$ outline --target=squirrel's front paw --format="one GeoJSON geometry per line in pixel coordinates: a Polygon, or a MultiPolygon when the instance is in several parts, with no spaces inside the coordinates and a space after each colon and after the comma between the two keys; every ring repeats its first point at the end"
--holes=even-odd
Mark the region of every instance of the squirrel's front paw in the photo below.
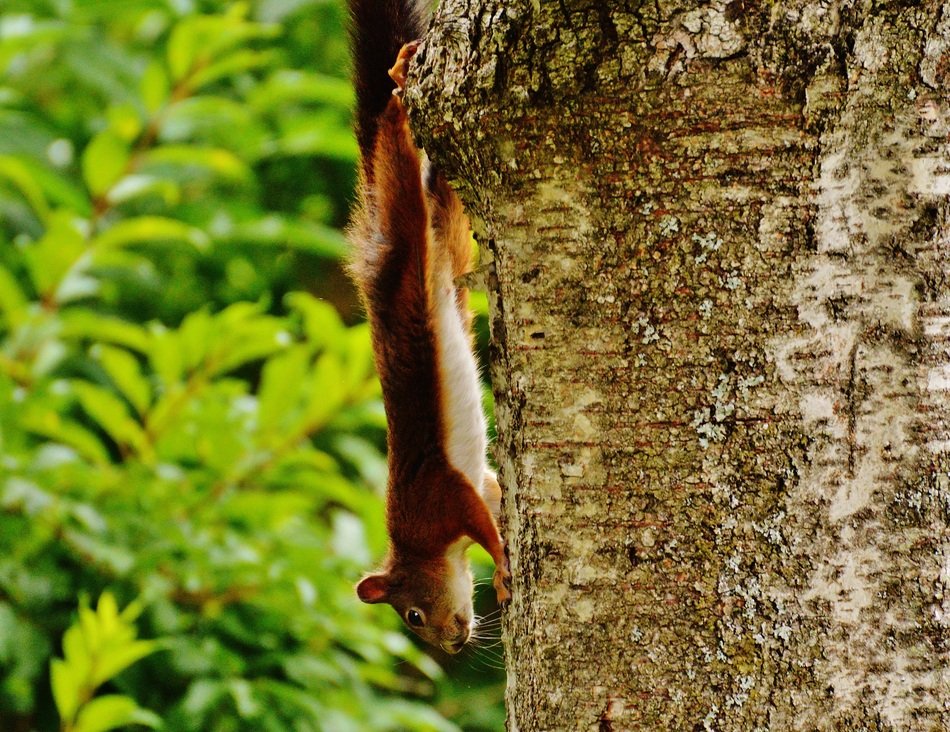
{"type": "Polygon", "coordinates": [[[409,61],[415,54],[418,49],[421,42],[419,39],[405,44],[400,50],[393,67],[387,72],[396,85],[396,88],[393,93],[400,96],[405,86],[408,71],[409,61]]]}
{"type": "Polygon", "coordinates": [[[496,566],[493,578],[493,586],[496,591],[496,597],[498,605],[502,605],[510,601],[511,597],[511,593],[509,587],[511,575],[508,566],[507,558],[502,566],[496,566]]]}

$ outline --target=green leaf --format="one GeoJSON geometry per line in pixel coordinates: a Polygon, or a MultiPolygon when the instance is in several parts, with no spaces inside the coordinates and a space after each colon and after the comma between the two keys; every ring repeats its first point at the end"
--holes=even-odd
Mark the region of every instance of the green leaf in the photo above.
{"type": "Polygon", "coordinates": [[[290,336],[286,331],[284,322],[278,318],[258,314],[259,306],[246,303],[237,303],[227,308],[214,318],[215,337],[213,339],[213,350],[209,357],[208,374],[215,375],[226,373],[247,363],[262,359],[286,347],[290,341],[290,336]]]}
{"type": "Polygon", "coordinates": [[[325,353],[317,361],[303,387],[308,400],[307,408],[302,418],[290,429],[290,433],[312,433],[328,422],[342,404],[346,396],[340,386],[344,379],[340,362],[333,354],[325,353]]]}
{"type": "Polygon", "coordinates": [[[98,343],[94,348],[92,354],[101,364],[115,385],[134,407],[140,415],[145,413],[151,400],[151,386],[143,374],[138,360],[127,351],[98,343]]]}
{"type": "MultiPolygon", "coordinates": [[[[101,633],[96,612],[88,606],[88,601],[85,597],[80,600],[79,614],[79,623],[72,626],[68,629],[64,638],[64,654],[68,662],[77,664],[77,658],[90,659],[97,654],[101,640],[101,633]],[[71,636],[79,639],[72,643],[68,642],[71,636]]],[[[90,660],[88,666],[83,672],[84,678],[88,678],[92,665],[90,660]]]]}
{"type": "Polygon", "coordinates": [[[296,69],[281,69],[268,77],[264,83],[253,89],[247,100],[264,113],[291,102],[309,102],[330,105],[348,113],[352,108],[354,101],[353,85],[343,79],[313,72],[307,72],[296,69]]]}
{"type": "Polygon", "coordinates": [[[262,372],[261,384],[258,395],[258,420],[260,437],[266,440],[276,442],[282,438],[280,427],[285,425],[287,418],[292,416],[298,411],[301,395],[298,387],[305,379],[311,363],[311,351],[307,346],[299,345],[290,348],[285,352],[268,360],[262,372]]]}
{"type": "Polygon", "coordinates": [[[99,654],[95,671],[92,676],[93,685],[97,686],[112,678],[126,668],[143,658],[153,653],[161,647],[154,641],[140,640],[131,642],[114,648],[102,649],[99,654]]]}
{"type": "Polygon", "coordinates": [[[89,276],[77,269],[73,269],[64,276],[56,290],[54,299],[57,304],[61,305],[81,299],[96,297],[101,291],[101,281],[95,277],[89,276]]]}
{"type": "Polygon", "coordinates": [[[114,105],[108,109],[106,115],[111,130],[127,143],[132,143],[138,136],[142,129],[142,122],[138,111],[131,103],[114,105]]]}
{"type": "Polygon", "coordinates": [[[372,711],[371,724],[374,729],[379,725],[386,725],[393,729],[423,729],[429,732],[461,732],[460,728],[443,717],[433,708],[412,703],[407,700],[395,699],[383,707],[372,711]]]}
{"type": "Polygon", "coordinates": [[[141,615],[145,608],[145,605],[141,598],[139,598],[129,603],[121,612],[119,616],[124,623],[131,625],[141,615]]]}
{"type": "Polygon", "coordinates": [[[363,438],[353,434],[341,434],[334,439],[334,448],[339,455],[350,462],[368,484],[377,486],[381,488],[385,485],[387,472],[385,459],[377,447],[363,438]]]}
{"type": "Polygon", "coordinates": [[[177,80],[183,79],[191,69],[198,52],[198,41],[195,22],[191,19],[185,19],[174,28],[167,45],[167,60],[172,79],[177,80]]]}
{"type": "Polygon", "coordinates": [[[246,242],[261,246],[265,245],[291,248],[322,256],[338,259],[344,257],[348,250],[348,245],[344,236],[339,230],[320,224],[274,214],[245,223],[234,225],[215,235],[216,239],[224,243],[246,242]]]}
{"type": "Polygon", "coordinates": [[[132,419],[124,402],[109,391],[85,381],[75,380],[71,382],[72,388],[85,412],[119,445],[126,445],[134,448],[136,452],[145,458],[151,458],[148,437],[138,422],[132,419]]]}
{"type": "Polygon", "coordinates": [[[53,212],[49,219],[47,231],[41,239],[24,251],[24,257],[36,290],[50,298],[66,274],[86,251],[87,245],[75,219],[71,213],[64,210],[53,212]]]}
{"type": "Polygon", "coordinates": [[[225,507],[228,516],[233,520],[243,520],[250,526],[270,528],[277,531],[295,521],[302,515],[306,515],[314,510],[315,499],[296,490],[276,491],[263,492],[238,492],[227,503],[225,507]]]}
{"type": "Polygon", "coordinates": [[[110,129],[106,129],[96,135],[83,152],[82,161],[83,176],[90,191],[95,196],[102,196],[122,175],[126,169],[130,155],[128,144],[120,136],[110,129]]]}
{"type": "Polygon", "coordinates": [[[214,345],[214,340],[217,334],[212,318],[205,309],[188,314],[177,333],[177,347],[181,361],[186,371],[194,371],[204,361],[214,345]]]}
{"type": "Polygon", "coordinates": [[[168,330],[159,325],[154,325],[147,353],[151,367],[158,376],[166,392],[181,382],[184,374],[184,367],[181,349],[177,332],[168,330]]]}
{"type": "Polygon", "coordinates": [[[154,166],[170,166],[201,169],[227,180],[238,182],[246,182],[253,179],[252,172],[244,162],[233,153],[222,148],[208,147],[193,145],[162,145],[144,153],[142,160],[142,168],[154,166]]]}
{"type": "Polygon", "coordinates": [[[199,70],[208,67],[215,59],[244,42],[257,38],[274,37],[280,30],[275,26],[244,21],[248,8],[246,3],[236,2],[231,4],[226,14],[185,17],[174,29],[168,43],[168,66],[174,79],[182,80],[199,70]]]}
{"type": "Polygon", "coordinates": [[[110,204],[115,205],[152,195],[156,196],[166,205],[170,206],[179,203],[181,196],[180,187],[173,181],[151,175],[134,174],[124,176],[108,191],[107,198],[110,204]]]}
{"type": "Polygon", "coordinates": [[[254,696],[252,686],[244,679],[232,679],[228,684],[229,690],[234,700],[239,715],[243,718],[251,718],[260,713],[260,706],[254,696]]]}
{"type": "Polygon", "coordinates": [[[97,436],[78,424],[64,417],[54,410],[32,405],[20,413],[20,422],[22,429],[74,448],[78,453],[94,464],[103,465],[110,463],[108,451],[97,436]]]}
{"type": "Polygon", "coordinates": [[[97,605],[96,614],[103,637],[115,636],[125,630],[131,634],[134,633],[134,629],[126,625],[120,626],[119,621],[119,617],[118,606],[114,596],[111,592],[103,592],[100,597],[97,605]]]}
{"type": "Polygon", "coordinates": [[[159,729],[163,727],[163,722],[162,718],[153,712],[144,708],[138,707],[133,713],[131,723],[133,724],[145,726],[155,729],[159,729]]]}
{"type": "Polygon", "coordinates": [[[320,113],[298,114],[285,116],[279,120],[281,133],[273,154],[295,156],[301,155],[322,156],[345,162],[354,162],[358,156],[358,148],[352,133],[333,110],[320,113]]]}
{"type": "Polygon", "coordinates": [[[272,132],[248,106],[225,96],[204,94],[200,96],[186,98],[171,104],[163,114],[162,129],[162,140],[165,145],[179,143],[190,145],[219,146],[237,154],[246,163],[254,161],[270,148],[272,132]]]}
{"type": "Polygon", "coordinates": [[[164,65],[157,59],[153,59],[146,68],[140,84],[140,93],[147,112],[153,115],[164,107],[168,100],[170,92],[170,83],[164,65]]]}
{"type": "Polygon", "coordinates": [[[0,310],[10,326],[17,326],[23,319],[28,299],[22,290],[18,281],[5,267],[0,266],[0,310]]]}
{"type": "Polygon", "coordinates": [[[192,89],[198,89],[222,78],[253,69],[269,65],[278,57],[271,51],[258,51],[243,49],[235,52],[203,68],[192,76],[189,84],[192,89]]]}
{"type": "Polygon", "coordinates": [[[293,292],[284,297],[284,301],[287,306],[301,315],[303,320],[304,329],[309,341],[322,347],[332,347],[340,343],[344,333],[343,323],[336,309],[328,302],[321,300],[306,292],[293,292]]]}
{"type": "Polygon", "coordinates": [[[184,242],[200,249],[206,246],[207,238],[202,231],[174,219],[155,216],[144,216],[120,221],[91,241],[91,246],[104,249],[147,243],[159,243],[173,241],[184,242]]]}
{"type": "Polygon", "coordinates": [[[90,214],[91,208],[86,189],[76,184],[71,176],[50,168],[39,160],[20,158],[20,163],[30,176],[33,181],[40,186],[46,199],[51,203],[53,208],[62,208],[70,211],[80,218],[87,218],[90,214]]]}
{"type": "Polygon", "coordinates": [[[80,711],[74,728],[75,732],[102,732],[133,724],[139,724],[154,728],[161,726],[161,720],[155,714],[140,708],[132,698],[120,695],[104,695],[96,698],[84,705],[80,711]]]}
{"type": "Polygon", "coordinates": [[[346,390],[364,399],[376,396],[379,387],[375,377],[375,368],[369,324],[364,322],[347,330],[344,335],[342,349],[345,364],[346,382],[346,390]]]}
{"type": "Polygon", "coordinates": [[[79,696],[83,679],[77,677],[72,666],[59,659],[54,659],[51,663],[50,673],[52,690],[55,703],[60,716],[64,721],[73,719],[79,706],[79,696]]]}
{"type": "Polygon", "coordinates": [[[187,714],[200,717],[208,714],[226,692],[224,683],[216,679],[199,678],[192,681],[182,702],[182,707],[187,714]]]}
{"type": "Polygon", "coordinates": [[[111,544],[100,540],[88,534],[71,529],[63,529],[62,534],[65,544],[69,546],[73,552],[82,557],[85,563],[108,575],[125,578],[136,565],[136,558],[134,553],[126,547],[120,544],[111,544]]]}
{"type": "Polygon", "coordinates": [[[20,159],[7,155],[0,155],[0,180],[5,179],[15,186],[34,210],[41,222],[45,222],[49,215],[49,207],[43,191],[32,175],[30,170],[20,159]]]}
{"type": "Polygon", "coordinates": [[[86,635],[80,625],[74,624],[67,629],[63,637],[63,652],[66,663],[72,668],[77,677],[84,680],[92,666],[91,658],[86,635]]]}
{"type": "Polygon", "coordinates": [[[73,307],[60,314],[60,333],[63,338],[70,339],[109,343],[126,347],[144,353],[149,350],[150,340],[148,332],[140,325],[82,308],[73,307]]]}

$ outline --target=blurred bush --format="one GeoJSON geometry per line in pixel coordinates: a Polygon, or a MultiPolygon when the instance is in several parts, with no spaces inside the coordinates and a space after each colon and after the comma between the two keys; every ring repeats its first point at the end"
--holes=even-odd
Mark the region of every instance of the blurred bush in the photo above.
{"type": "Polygon", "coordinates": [[[0,730],[76,730],[82,719],[151,725],[174,731],[458,729],[423,699],[440,687],[439,708],[467,729],[497,728],[501,725],[498,676],[471,671],[464,684],[448,685],[439,666],[400,633],[395,616],[359,605],[351,584],[383,551],[384,418],[365,324],[355,324],[355,303],[341,273],[342,233],[356,152],[349,130],[350,91],[341,7],[325,0],[262,0],[254,4],[191,0],[5,0],[0,20],[0,730]],[[82,664],[94,647],[79,639],[96,621],[120,628],[128,662],[99,677],[82,664]]]}

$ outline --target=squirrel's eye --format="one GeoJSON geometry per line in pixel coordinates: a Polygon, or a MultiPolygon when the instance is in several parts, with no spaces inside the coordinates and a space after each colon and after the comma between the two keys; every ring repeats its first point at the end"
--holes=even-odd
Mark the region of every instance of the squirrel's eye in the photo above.
{"type": "Polygon", "coordinates": [[[410,609],[406,614],[406,619],[407,623],[415,627],[421,627],[425,624],[422,616],[420,612],[415,609],[410,609]]]}

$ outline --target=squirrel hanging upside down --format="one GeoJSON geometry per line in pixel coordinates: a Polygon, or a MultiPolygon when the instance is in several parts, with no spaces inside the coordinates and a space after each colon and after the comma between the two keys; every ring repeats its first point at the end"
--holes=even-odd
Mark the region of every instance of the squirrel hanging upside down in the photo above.
{"type": "Polygon", "coordinates": [[[468,222],[457,195],[414,145],[401,95],[410,61],[427,22],[426,0],[349,0],[356,90],[356,131],[361,157],[358,206],[348,235],[354,246],[351,267],[369,317],[376,365],[381,380],[388,425],[387,527],[391,545],[382,569],[361,579],[357,587],[358,598],[367,603],[389,602],[419,637],[454,654],[468,641],[473,625],[473,584],[465,552],[474,541],[484,547],[496,564],[493,582],[499,603],[509,600],[507,559],[496,522],[502,492],[486,461],[486,425],[472,340],[468,293],[455,282],[472,268],[472,251],[468,222]]]}

